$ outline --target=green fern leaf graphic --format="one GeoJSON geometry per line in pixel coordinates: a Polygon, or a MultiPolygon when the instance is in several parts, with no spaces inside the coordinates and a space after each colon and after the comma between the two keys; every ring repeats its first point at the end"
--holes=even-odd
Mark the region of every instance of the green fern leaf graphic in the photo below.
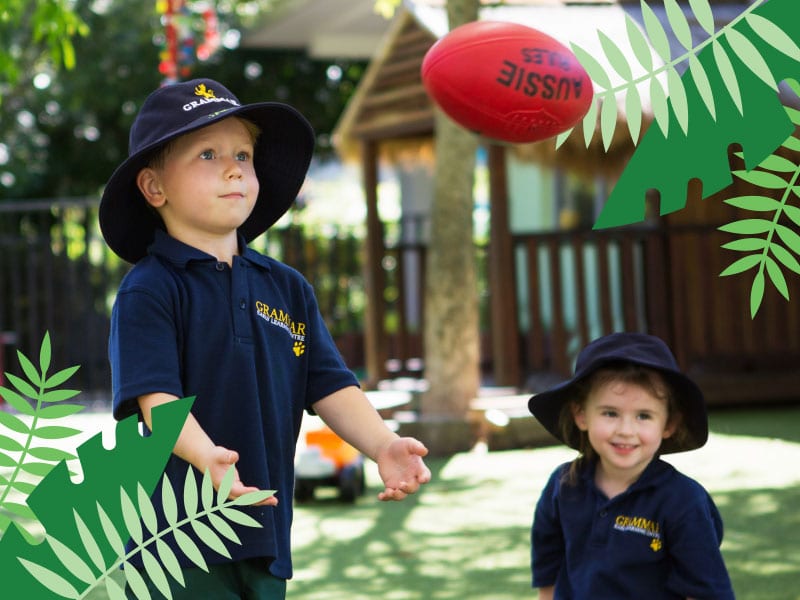
{"type": "MultiPolygon", "coordinates": [[[[692,116],[692,126],[684,136],[675,134],[671,125],[679,122],[674,114],[669,115],[669,139],[661,127],[651,127],[644,136],[615,186],[595,224],[595,228],[615,227],[641,221],[645,214],[645,194],[653,188],[660,192],[660,213],[664,215],[681,209],[685,206],[689,181],[696,178],[702,181],[704,198],[731,184],[732,176],[728,161],[728,147],[735,142],[744,148],[745,170],[752,170],[792,134],[794,127],[773,90],[765,81],[778,81],[796,78],[800,66],[794,56],[787,53],[784,37],[794,40],[800,39],[800,20],[796,19],[796,2],[792,0],[757,1],[708,42],[696,56],[708,78],[716,103],[716,122],[708,111],[690,71],[684,74],[683,80],[689,112],[692,116]],[[786,34],[776,42],[764,40],[745,19],[755,15],[762,32],[764,20],[777,26],[786,34]],[[668,156],[669,168],[664,167],[668,156]],[[727,96],[731,101],[722,101],[727,96]]],[[[654,37],[655,24],[648,25],[652,11],[643,7],[645,27],[652,46],[659,52],[659,44],[654,37]]],[[[658,98],[653,96],[654,117],[659,120],[658,98]]]]}

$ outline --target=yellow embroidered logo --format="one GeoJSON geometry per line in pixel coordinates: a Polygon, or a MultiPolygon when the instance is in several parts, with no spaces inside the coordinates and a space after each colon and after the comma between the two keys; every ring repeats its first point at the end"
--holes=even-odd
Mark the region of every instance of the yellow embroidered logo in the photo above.
{"type": "Polygon", "coordinates": [[[200,84],[196,86],[194,91],[195,95],[200,96],[206,99],[216,98],[214,91],[206,87],[205,84],[200,84]]]}
{"type": "Polygon", "coordinates": [[[618,515],[615,519],[613,527],[615,530],[623,532],[630,532],[652,538],[652,540],[649,546],[655,553],[662,549],[662,543],[659,523],[644,517],[634,517],[623,515],[618,515]]]}
{"type": "Polygon", "coordinates": [[[658,552],[662,547],[662,543],[660,539],[653,539],[651,543],[650,542],[650,547],[653,551],[654,552],[658,552]]]}
{"type": "Polygon", "coordinates": [[[305,353],[306,347],[306,324],[302,322],[298,322],[293,319],[290,314],[282,309],[274,308],[263,302],[259,301],[255,303],[257,315],[271,325],[278,327],[286,331],[293,341],[292,351],[296,357],[300,357],[305,353]]]}

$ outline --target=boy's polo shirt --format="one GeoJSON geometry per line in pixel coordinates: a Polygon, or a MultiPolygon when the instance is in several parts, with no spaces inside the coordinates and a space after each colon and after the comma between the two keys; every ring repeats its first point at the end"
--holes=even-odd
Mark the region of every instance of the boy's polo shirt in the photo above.
{"type": "MultiPolygon", "coordinates": [[[[290,531],[292,516],[295,448],[303,413],[317,401],[342,388],[359,384],[353,374],[347,369],[323,321],[311,285],[294,269],[245,247],[241,239],[242,255],[234,257],[232,267],[159,231],[148,256],[135,265],[122,281],[113,310],[109,350],[112,372],[114,417],[121,419],[138,412],[137,397],[160,391],[180,397],[197,396],[191,412],[214,443],[239,452],[240,459],[236,467],[244,485],[277,490],[277,507],[249,507],[245,510],[262,524],[263,528],[234,527],[242,544],[227,543],[233,561],[262,556],[271,560],[270,572],[281,578],[291,578],[290,531]]],[[[172,454],[165,471],[181,499],[188,464],[172,454]]],[[[228,561],[195,538],[209,564],[228,561]]],[[[195,566],[172,544],[183,566],[195,566]]],[[[152,495],[157,508],[161,493],[152,495]]]]}
{"type": "Polygon", "coordinates": [[[562,600],[676,599],[687,598],[725,600],[734,598],[728,574],[719,550],[723,530],[721,517],[711,498],[702,486],[660,459],[654,459],[628,491],[609,500],[594,484],[594,463],[585,468],[576,487],[561,481],[570,465],[562,465],[551,476],[536,507],[532,530],[532,567],[534,588],[555,585],[555,598],[562,600]]]}

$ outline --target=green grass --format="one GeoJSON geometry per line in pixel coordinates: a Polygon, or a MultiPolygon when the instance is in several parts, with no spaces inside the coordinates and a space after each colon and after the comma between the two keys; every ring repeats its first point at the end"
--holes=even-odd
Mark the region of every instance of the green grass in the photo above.
{"type": "MultiPolygon", "coordinates": [[[[288,585],[289,600],[446,600],[513,600],[536,597],[530,587],[529,534],[533,507],[550,472],[558,464],[574,456],[563,446],[500,452],[458,454],[450,458],[429,460],[434,479],[422,492],[400,503],[381,503],[376,500],[378,478],[373,464],[368,465],[369,492],[354,505],[339,504],[333,490],[320,490],[315,501],[297,506],[293,531],[295,578],[288,585]]],[[[797,543],[800,521],[800,406],[755,410],[715,410],[710,416],[712,434],[708,444],[698,451],[667,457],[681,470],[702,482],[716,500],[726,524],[722,549],[739,600],[800,600],[797,576],[800,571],[800,547],[797,543]]],[[[105,592],[98,589],[89,600],[106,600],[105,592]]]]}

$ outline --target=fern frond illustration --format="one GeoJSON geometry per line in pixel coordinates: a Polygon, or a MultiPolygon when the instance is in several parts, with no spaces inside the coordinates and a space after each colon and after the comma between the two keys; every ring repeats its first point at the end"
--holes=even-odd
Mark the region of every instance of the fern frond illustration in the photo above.
{"type": "MultiPolygon", "coordinates": [[[[11,373],[4,373],[12,388],[0,387],[0,397],[17,412],[0,411],[0,465],[4,470],[0,475],[0,536],[5,531],[14,517],[35,521],[36,516],[25,502],[28,495],[35,489],[36,485],[59,461],[75,459],[73,454],[50,444],[54,441],[63,440],[82,432],[74,428],[42,423],[81,412],[84,406],[65,402],[78,395],[79,391],[59,388],[80,368],[75,366],[48,375],[51,364],[51,346],[49,333],[45,333],[40,349],[38,370],[27,356],[18,351],[19,363],[28,381],[11,373]]],[[[21,529],[29,538],[33,535],[26,529],[21,529]]]]}
{"type": "Polygon", "coordinates": [[[80,600],[102,585],[111,600],[127,598],[124,590],[110,575],[122,567],[130,591],[138,598],[144,600],[151,597],[144,579],[129,559],[140,554],[147,575],[164,597],[171,599],[170,577],[183,587],[184,581],[177,554],[164,540],[170,537],[185,556],[197,566],[207,571],[208,567],[198,546],[183,530],[189,527],[201,542],[222,556],[231,557],[223,539],[239,545],[240,539],[227,520],[237,524],[252,527],[261,527],[260,523],[235,507],[260,502],[273,494],[269,491],[252,492],[231,500],[227,498],[234,480],[234,467],[228,470],[215,497],[209,471],[202,478],[200,499],[198,499],[194,469],[189,467],[184,485],[183,502],[187,517],[179,521],[176,496],[168,477],[163,478],[161,497],[168,525],[160,530],[153,504],[142,486],[137,485],[136,502],[120,487],[120,504],[125,528],[121,535],[99,502],[96,511],[103,529],[95,533],[88,528],[78,512],[74,510],[74,520],[81,539],[81,547],[72,548],[49,535],[44,538],[61,564],[59,571],[23,558],[19,559],[24,568],[48,590],[60,597],[80,600]],[[123,538],[131,538],[136,545],[126,552],[123,538]],[[116,557],[108,562],[102,550],[108,547],[116,557]],[[67,579],[67,574],[77,578],[82,585],[75,587],[67,579]]]}
{"type": "Polygon", "coordinates": [[[660,196],[660,214],[664,215],[681,209],[686,205],[689,181],[697,178],[702,184],[702,195],[705,199],[733,182],[727,153],[731,143],[742,146],[746,170],[751,170],[774,151],[795,130],[770,82],[796,79],[800,69],[800,57],[795,40],[800,40],[800,21],[796,17],[796,0],[773,0],[762,2],[757,0],[726,27],[718,32],[695,57],[703,68],[715,102],[714,117],[710,113],[690,67],[682,79],[692,125],[685,133],[681,131],[673,96],[668,126],[648,129],[613,189],[595,224],[596,229],[625,225],[642,221],[645,215],[645,198],[648,190],[656,189],[660,196]]]}
{"type": "MultiPolygon", "coordinates": [[[[111,529],[121,532],[128,531],[122,510],[120,489],[124,489],[130,498],[137,497],[139,485],[149,497],[153,492],[190,410],[193,398],[186,398],[154,408],[152,434],[147,437],[140,435],[135,415],[116,424],[115,447],[109,450],[103,448],[102,433],[95,434],[76,449],[84,479],[77,484],[71,480],[65,461],[59,462],[30,493],[27,502],[44,528],[47,536],[73,551],[84,547],[88,559],[81,560],[88,564],[110,564],[120,554],[110,544],[91,548],[87,532],[97,541],[101,533],[109,540],[111,529]],[[104,508],[102,516],[98,505],[104,508]]],[[[30,544],[15,521],[0,539],[0,562],[3,574],[3,595],[12,598],[34,598],[43,600],[62,597],[41,584],[23,565],[19,559],[56,573],[64,571],[63,564],[50,543],[30,544]]],[[[82,583],[81,577],[71,572],[58,576],[77,590],[82,583]]]]}
{"type": "MultiPolygon", "coordinates": [[[[790,300],[787,283],[782,267],[800,276],[800,264],[796,256],[800,254],[800,235],[791,227],[800,228],[800,207],[790,203],[790,199],[796,203],[800,192],[798,181],[800,177],[800,165],[776,154],[772,154],[760,164],[755,171],[734,171],[734,175],[751,184],[780,194],[779,200],[769,196],[752,195],[733,198],[724,201],[732,206],[754,212],[769,218],[752,218],[740,220],[718,228],[722,231],[740,236],[737,240],[724,244],[723,248],[745,254],[724,270],[719,276],[731,276],[755,269],[756,271],[751,289],[750,300],[751,319],[755,317],[763,300],[767,279],[777,289],[786,300],[790,300]],[[788,224],[781,223],[783,216],[788,224]]],[[[800,137],[791,136],[780,146],[794,152],[800,151],[800,137]]],[[[787,111],[793,123],[800,128],[800,112],[787,107],[787,111]]]]}
{"type": "MultiPolygon", "coordinates": [[[[605,150],[609,149],[617,123],[617,94],[625,94],[625,113],[630,134],[634,144],[638,142],[642,120],[643,106],[638,86],[649,86],[650,100],[654,118],[665,138],[670,135],[670,109],[684,136],[688,134],[690,109],[686,83],[690,79],[712,121],[717,121],[717,99],[721,93],[729,96],[739,113],[743,115],[742,92],[730,55],[773,91],[777,91],[777,82],[763,54],[737,26],[741,22],[747,23],[753,35],[794,60],[800,62],[800,48],[779,24],[753,12],[762,2],[757,1],[719,31],[715,32],[714,19],[709,0],[690,0],[689,12],[709,37],[694,46],[687,16],[675,0],[664,0],[665,15],[673,36],[685,52],[673,55],[669,42],[669,35],[653,10],[642,0],[641,4],[644,33],[629,14],[625,15],[627,39],[631,51],[626,54],[617,43],[602,31],[597,31],[603,54],[622,83],[613,86],[611,77],[591,54],[576,43],[571,43],[572,49],[595,83],[596,90],[594,101],[600,105],[600,131],[605,150]],[[720,74],[723,85],[714,90],[708,73],[720,74]],[[688,70],[682,77],[675,68],[688,60],[688,70]],[[710,46],[712,59],[700,60],[699,55],[710,46]],[[664,64],[655,67],[652,50],[664,64]],[[628,56],[632,56],[640,64],[632,65],[628,56]],[[637,67],[643,74],[634,76],[637,67]]],[[[587,147],[593,137],[598,110],[594,107],[583,119],[584,136],[587,147]]],[[[566,132],[557,139],[558,146],[568,137],[570,132],[566,132]]]]}

